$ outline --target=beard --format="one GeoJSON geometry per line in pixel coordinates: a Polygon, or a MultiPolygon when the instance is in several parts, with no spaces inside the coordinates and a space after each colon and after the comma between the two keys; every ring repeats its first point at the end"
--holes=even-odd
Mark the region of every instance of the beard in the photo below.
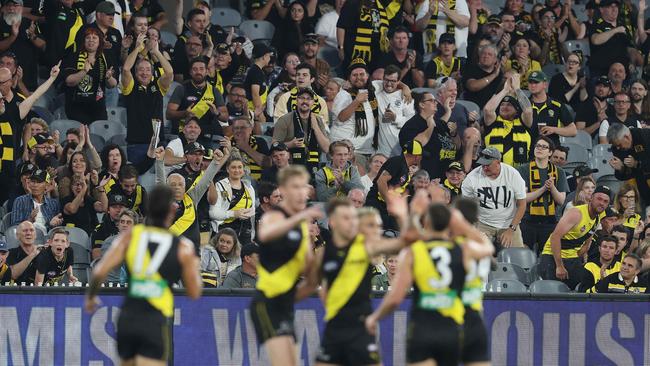
{"type": "Polygon", "coordinates": [[[35,157],[35,164],[41,169],[45,170],[49,167],[53,167],[54,168],[58,167],[58,160],[55,153],[49,153],[47,154],[42,156],[37,154],[35,157]]]}
{"type": "Polygon", "coordinates": [[[4,21],[10,26],[20,22],[22,18],[22,15],[20,14],[11,14],[7,13],[3,15],[3,17],[4,21]]]}

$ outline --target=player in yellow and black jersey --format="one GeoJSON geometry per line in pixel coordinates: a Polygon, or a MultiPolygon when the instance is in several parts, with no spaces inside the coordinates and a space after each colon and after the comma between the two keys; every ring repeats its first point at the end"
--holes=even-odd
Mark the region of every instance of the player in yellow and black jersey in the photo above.
{"type": "Polygon", "coordinates": [[[297,359],[293,322],[294,316],[294,299],[298,282],[305,269],[312,261],[312,252],[308,224],[323,216],[322,209],[317,206],[306,208],[310,175],[303,166],[289,165],[278,172],[278,183],[283,199],[279,205],[265,212],[260,221],[257,232],[257,237],[260,243],[259,263],[257,267],[258,279],[255,292],[250,307],[251,316],[259,342],[263,344],[269,356],[271,365],[284,366],[296,365],[297,359]]]}
{"type": "Polygon", "coordinates": [[[125,262],[128,274],[129,291],[120,312],[117,328],[117,348],[123,365],[130,364],[165,365],[171,350],[170,335],[171,329],[170,322],[174,313],[174,304],[171,286],[181,279],[189,297],[193,299],[200,297],[202,289],[199,273],[199,261],[195,253],[193,243],[184,238],[180,238],[170,232],[167,228],[171,226],[174,216],[174,194],[169,187],[160,185],[153,188],[150,194],[148,205],[150,210],[145,224],[137,225],[117,238],[109,250],[95,268],[85,302],[86,311],[93,312],[99,302],[96,296],[100,285],[111,271],[125,262]]]}
{"type": "MultiPolygon", "coordinates": [[[[317,360],[317,365],[368,365],[380,363],[380,354],[374,337],[368,333],[364,326],[364,320],[372,311],[370,300],[372,269],[372,257],[384,253],[395,253],[409,241],[405,236],[394,239],[381,239],[379,235],[365,236],[359,232],[360,224],[359,213],[347,198],[334,198],[329,201],[327,211],[331,236],[323,250],[317,252],[315,264],[311,268],[308,278],[309,286],[300,287],[298,298],[309,295],[323,279],[322,293],[326,312],[325,318],[326,324],[320,351],[317,360]]],[[[390,195],[388,200],[389,210],[399,216],[402,222],[407,220],[408,211],[405,198],[400,198],[396,195],[390,195]],[[402,211],[396,213],[395,208],[402,211]]]]}
{"type": "Polygon", "coordinates": [[[413,285],[414,289],[407,336],[407,364],[433,363],[437,365],[459,365],[465,309],[461,298],[467,269],[470,265],[470,260],[490,256],[494,251],[492,244],[488,241],[455,210],[450,211],[444,204],[435,203],[428,207],[424,223],[424,240],[418,241],[401,251],[398,269],[392,288],[387,294],[378,309],[366,319],[366,328],[374,335],[378,321],[398,307],[406,295],[408,289],[413,285]],[[452,233],[465,233],[466,241],[453,241],[449,238],[452,233]]]}

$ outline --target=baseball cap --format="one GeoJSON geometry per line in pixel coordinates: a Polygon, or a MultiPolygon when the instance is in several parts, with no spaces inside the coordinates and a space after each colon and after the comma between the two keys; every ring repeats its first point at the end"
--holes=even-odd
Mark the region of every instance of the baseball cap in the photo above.
{"type": "Polygon", "coordinates": [[[412,140],[403,145],[402,148],[404,154],[408,154],[418,156],[422,155],[423,151],[423,150],[422,146],[420,142],[416,140],[412,140]]]}
{"type": "Polygon", "coordinates": [[[479,155],[478,164],[481,165],[488,165],[492,163],[494,161],[500,161],[502,156],[500,151],[495,148],[496,147],[489,146],[485,148],[484,148],[479,155]]]}
{"type": "Polygon", "coordinates": [[[603,75],[596,79],[595,84],[596,85],[600,84],[605,86],[610,87],[611,86],[611,82],[607,76],[603,75]]]}
{"type": "Polygon", "coordinates": [[[23,163],[19,165],[18,170],[19,176],[22,176],[28,174],[31,176],[32,172],[37,169],[36,165],[28,161],[29,162],[23,162],[23,163]]]}
{"type": "Polygon", "coordinates": [[[348,71],[350,72],[355,69],[358,68],[364,68],[365,70],[369,70],[368,69],[367,65],[364,59],[360,58],[357,58],[353,59],[348,67],[348,71]]]}
{"type": "Polygon", "coordinates": [[[241,258],[243,262],[245,256],[250,256],[253,254],[258,253],[259,255],[259,246],[255,244],[247,244],[243,246],[242,245],[241,254],[241,258]]]}
{"type": "Polygon", "coordinates": [[[126,197],[125,196],[121,194],[116,193],[114,194],[109,194],[108,201],[108,206],[117,205],[127,206],[128,201],[126,197]]]}
{"type": "Polygon", "coordinates": [[[4,3],[6,5],[10,3],[13,3],[17,5],[21,5],[22,7],[23,3],[23,0],[9,0],[4,3]]]}
{"type": "Polygon", "coordinates": [[[540,70],[541,71],[534,71],[529,75],[528,80],[530,82],[544,82],[548,81],[548,77],[547,76],[544,72],[540,70]]]}
{"type": "Polygon", "coordinates": [[[8,252],[9,250],[5,239],[4,238],[0,238],[0,252],[8,252]]]}
{"type": "Polygon", "coordinates": [[[49,182],[50,179],[49,174],[46,170],[41,169],[37,169],[32,172],[30,179],[35,181],[42,182],[49,182]]]}
{"type": "Polygon", "coordinates": [[[244,36],[237,36],[231,41],[234,43],[240,43],[242,44],[246,42],[246,37],[244,36]]]}
{"type": "Polygon", "coordinates": [[[613,4],[620,5],[619,1],[617,0],[601,0],[598,6],[601,7],[605,7],[609,6],[613,4]]]}
{"type": "Polygon", "coordinates": [[[599,187],[598,185],[593,193],[594,194],[601,193],[605,194],[609,197],[611,198],[611,190],[608,186],[604,185],[600,185],[599,187]]]}
{"type": "Polygon", "coordinates": [[[515,97],[508,95],[507,95],[502,99],[501,103],[506,102],[511,104],[516,110],[518,114],[521,114],[522,112],[521,106],[515,97]]]}
{"type": "Polygon", "coordinates": [[[579,178],[587,176],[593,173],[599,172],[598,171],[598,169],[593,169],[586,165],[580,165],[575,168],[573,172],[573,176],[576,178],[579,178]]]}
{"type": "Polygon", "coordinates": [[[224,43],[220,43],[216,45],[215,49],[217,53],[225,55],[230,53],[230,50],[228,45],[224,43]]]}
{"type": "Polygon", "coordinates": [[[40,133],[31,137],[28,141],[28,146],[29,148],[33,148],[34,146],[42,144],[49,143],[53,144],[54,143],[54,139],[47,133],[40,133]]]}
{"type": "Polygon", "coordinates": [[[304,39],[303,42],[304,43],[320,44],[319,43],[319,39],[317,34],[313,33],[308,33],[310,34],[306,34],[304,39]]]}
{"type": "Polygon", "coordinates": [[[260,58],[269,53],[273,52],[271,48],[265,44],[263,43],[257,43],[256,45],[255,43],[253,50],[252,55],[254,59],[260,58]]]}
{"type": "Polygon", "coordinates": [[[118,14],[113,3],[108,1],[102,1],[97,4],[96,8],[96,12],[105,14],[112,15],[118,14]]]}
{"type": "Polygon", "coordinates": [[[184,153],[187,154],[191,154],[197,152],[201,152],[205,154],[205,148],[201,144],[197,142],[195,142],[188,144],[185,148],[184,153]]]}
{"type": "Polygon", "coordinates": [[[487,19],[487,20],[486,24],[491,25],[489,24],[499,25],[500,27],[501,23],[501,18],[497,15],[490,15],[487,19]]]}
{"type": "Polygon", "coordinates": [[[270,153],[272,153],[276,151],[288,151],[288,147],[282,142],[281,142],[275,141],[277,142],[273,142],[270,149],[270,153]]]}
{"type": "Polygon", "coordinates": [[[464,172],[464,167],[462,163],[463,162],[455,161],[451,163],[450,163],[446,171],[455,170],[463,172],[464,172]]]}
{"type": "Polygon", "coordinates": [[[615,209],[610,206],[606,208],[604,218],[613,217],[614,217],[618,218],[619,214],[615,209]]]}
{"type": "Polygon", "coordinates": [[[445,33],[441,35],[439,39],[439,44],[446,43],[450,43],[455,44],[455,38],[453,34],[449,33],[445,33]]]}

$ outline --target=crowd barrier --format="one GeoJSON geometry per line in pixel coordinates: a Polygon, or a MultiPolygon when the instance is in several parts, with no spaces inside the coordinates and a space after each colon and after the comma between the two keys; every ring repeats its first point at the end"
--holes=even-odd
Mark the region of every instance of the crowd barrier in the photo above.
{"type": "MultiPolygon", "coordinates": [[[[493,365],[650,365],[650,296],[585,295],[578,294],[551,296],[500,294],[488,294],[485,303],[485,321],[490,336],[493,365]]],[[[116,323],[125,289],[106,288],[100,295],[102,306],[92,315],[83,312],[83,288],[0,288],[0,366],[7,365],[118,365],[114,340],[116,323]]],[[[194,302],[177,293],[173,340],[174,365],[266,365],[266,355],[257,342],[248,313],[250,291],[206,290],[202,299],[194,302]]],[[[295,327],[302,365],[311,365],[318,351],[324,313],[320,300],[314,296],[296,305],[295,327]]],[[[404,365],[407,313],[410,303],[408,299],[397,311],[380,324],[379,335],[384,365],[404,365]]]]}

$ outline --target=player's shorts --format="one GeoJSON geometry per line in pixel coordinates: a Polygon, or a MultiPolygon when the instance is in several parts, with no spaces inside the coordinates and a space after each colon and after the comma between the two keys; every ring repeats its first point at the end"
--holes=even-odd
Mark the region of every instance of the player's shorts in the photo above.
{"type": "Polygon", "coordinates": [[[342,365],[368,365],[380,363],[381,359],[375,336],[369,335],[362,323],[362,325],[351,328],[336,328],[326,325],[320,350],[317,358],[317,362],[342,365]]]}
{"type": "Polygon", "coordinates": [[[283,295],[277,298],[269,299],[265,297],[262,293],[258,291],[253,298],[250,308],[250,312],[251,316],[259,343],[262,344],[271,338],[281,336],[292,336],[295,340],[294,323],[294,307],[293,294],[290,296],[283,295]]]}
{"type": "Polygon", "coordinates": [[[137,355],[149,358],[166,361],[170,355],[171,347],[171,326],[169,320],[165,318],[162,314],[155,312],[140,312],[132,311],[123,308],[118,319],[117,332],[117,343],[118,353],[121,359],[126,360],[132,359],[137,355]]]}
{"type": "Polygon", "coordinates": [[[425,316],[412,317],[409,321],[407,336],[407,363],[413,363],[422,362],[431,359],[435,360],[438,366],[457,366],[460,362],[462,339],[462,325],[457,324],[453,319],[445,317],[436,313],[432,313],[425,316]]]}
{"type": "Polygon", "coordinates": [[[488,338],[487,331],[480,313],[474,310],[466,308],[463,338],[462,363],[481,362],[491,361],[488,352],[488,338]]]}

